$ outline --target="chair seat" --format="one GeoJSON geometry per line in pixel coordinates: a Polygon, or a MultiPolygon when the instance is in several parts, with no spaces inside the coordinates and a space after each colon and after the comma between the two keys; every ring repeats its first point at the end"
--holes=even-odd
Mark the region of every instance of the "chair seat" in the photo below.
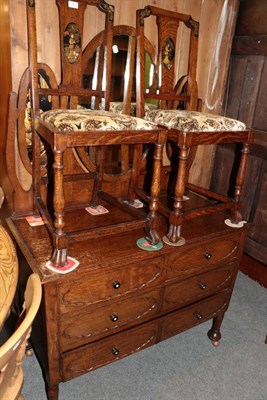
{"type": "Polygon", "coordinates": [[[218,115],[200,112],[193,111],[177,110],[150,110],[145,113],[145,119],[163,126],[185,132],[199,132],[238,131],[242,131],[246,129],[246,125],[244,123],[237,120],[218,115]]]}
{"type": "Polygon", "coordinates": [[[78,131],[97,130],[101,131],[114,130],[152,130],[158,127],[156,124],[143,119],[122,114],[114,112],[104,111],[99,110],[79,109],[64,110],[58,109],[54,109],[41,113],[40,118],[46,123],[50,124],[59,131],[78,131]]]}

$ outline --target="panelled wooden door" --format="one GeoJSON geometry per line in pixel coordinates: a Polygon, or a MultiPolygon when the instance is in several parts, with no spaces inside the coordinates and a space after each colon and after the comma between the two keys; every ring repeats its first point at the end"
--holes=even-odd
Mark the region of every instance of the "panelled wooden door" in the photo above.
{"type": "MultiPolygon", "coordinates": [[[[232,50],[225,103],[225,115],[239,119],[255,130],[255,142],[252,147],[249,159],[249,168],[244,191],[243,206],[243,217],[251,222],[249,233],[245,248],[246,253],[267,266],[267,142],[267,27],[266,23],[267,13],[267,2],[260,0],[243,0],[240,4],[239,15],[232,50]]],[[[220,146],[217,151],[215,159],[215,167],[213,173],[211,187],[223,193],[226,189],[231,191],[231,185],[227,187],[227,182],[234,170],[235,165],[233,163],[235,148],[231,146],[220,146]]]]}

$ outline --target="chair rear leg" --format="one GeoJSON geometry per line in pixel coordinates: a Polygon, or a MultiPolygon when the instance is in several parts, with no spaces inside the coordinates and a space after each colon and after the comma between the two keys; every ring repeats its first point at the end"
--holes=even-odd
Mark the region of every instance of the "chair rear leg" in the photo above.
{"type": "Polygon", "coordinates": [[[235,224],[238,224],[241,220],[242,222],[241,205],[242,205],[241,200],[242,191],[245,179],[247,167],[248,160],[248,156],[250,152],[250,144],[248,143],[244,143],[243,146],[241,158],[237,176],[236,180],[234,196],[234,206],[231,211],[231,222],[235,224]]]}
{"type": "Polygon", "coordinates": [[[92,194],[91,207],[97,208],[96,207],[98,206],[99,202],[98,194],[99,190],[101,190],[103,180],[106,152],[106,146],[101,146],[99,150],[100,150],[100,152],[97,171],[98,170],[97,176],[94,182],[92,194]]]}
{"type": "Polygon", "coordinates": [[[132,168],[131,177],[128,190],[128,201],[130,205],[134,204],[135,197],[136,199],[135,189],[137,186],[139,176],[140,172],[140,169],[142,161],[142,154],[143,144],[135,144],[134,147],[133,160],[133,164],[132,168]]]}
{"type": "Polygon", "coordinates": [[[185,188],[187,175],[187,165],[190,149],[190,147],[184,146],[180,148],[179,157],[179,164],[176,181],[175,188],[175,193],[174,200],[173,209],[170,213],[169,220],[169,229],[167,235],[163,237],[163,241],[167,244],[173,246],[180,246],[185,243],[185,239],[181,235],[181,230],[183,219],[183,208],[184,202],[183,197],[185,192],[185,188]]]}

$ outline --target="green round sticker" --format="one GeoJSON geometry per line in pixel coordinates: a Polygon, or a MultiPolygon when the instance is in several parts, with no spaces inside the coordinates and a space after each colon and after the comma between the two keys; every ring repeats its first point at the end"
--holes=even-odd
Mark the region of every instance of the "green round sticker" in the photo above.
{"type": "Polygon", "coordinates": [[[163,244],[162,242],[156,243],[158,244],[152,245],[145,237],[138,239],[136,243],[138,247],[142,249],[142,250],[151,251],[157,251],[163,248],[163,244]]]}

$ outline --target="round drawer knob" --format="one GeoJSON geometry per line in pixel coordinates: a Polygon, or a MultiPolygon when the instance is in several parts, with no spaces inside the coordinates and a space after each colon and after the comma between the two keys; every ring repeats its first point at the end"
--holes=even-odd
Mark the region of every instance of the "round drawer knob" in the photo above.
{"type": "Polygon", "coordinates": [[[110,317],[111,321],[114,322],[118,321],[119,317],[115,314],[112,314],[110,317]]]}
{"type": "Polygon", "coordinates": [[[200,289],[205,290],[206,288],[206,284],[204,283],[200,283],[199,285],[200,289]]]}
{"type": "Polygon", "coordinates": [[[112,354],[115,356],[119,355],[119,349],[114,347],[112,350],[112,354]]]}
{"type": "Polygon", "coordinates": [[[113,288],[116,289],[120,288],[121,285],[119,281],[114,281],[112,284],[113,288]]]}
{"type": "Polygon", "coordinates": [[[195,315],[198,320],[200,320],[204,317],[199,313],[197,312],[195,315]]]}
{"type": "Polygon", "coordinates": [[[209,260],[210,259],[212,258],[212,254],[210,253],[204,253],[204,257],[209,260]]]}

